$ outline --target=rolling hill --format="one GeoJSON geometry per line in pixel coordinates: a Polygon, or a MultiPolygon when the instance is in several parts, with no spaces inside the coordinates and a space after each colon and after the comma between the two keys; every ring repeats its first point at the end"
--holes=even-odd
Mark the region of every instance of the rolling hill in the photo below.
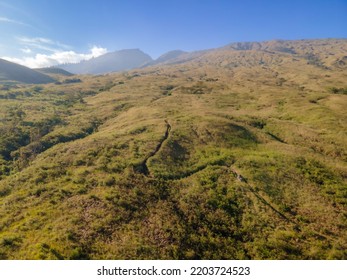
{"type": "Polygon", "coordinates": [[[24,66],[19,65],[2,59],[0,59],[0,82],[2,83],[9,82],[13,81],[18,82],[30,84],[39,84],[50,83],[54,82],[54,79],[37,71],[31,69],[24,66]]]}
{"type": "Polygon", "coordinates": [[[235,43],[216,49],[180,54],[158,64],[129,71],[100,76],[79,76],[80,83],[43,85],[39,88],[25,85],[0,90],[0,259],[342,259],[347,259],[347,74],[344,62],[347,49],[347,39],[326,39],[322,40],[278,41],[243,43],[235,43]]]}
{"type": "Polygon", "coordinates": [[[52,75],[69,76],[73,76],[73,74],[69,72],[59,68],[55,67],[48,67],[44,68],[41,68],[33,69],[44,74],[48,75],[52,75]]]}

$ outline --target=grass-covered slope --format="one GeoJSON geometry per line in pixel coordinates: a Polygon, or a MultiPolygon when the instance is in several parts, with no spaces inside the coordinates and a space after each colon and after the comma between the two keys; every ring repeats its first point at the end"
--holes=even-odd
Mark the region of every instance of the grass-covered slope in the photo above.
{"type": "Polygon", "coordinates": [[[131,72],[95,77],[82,77],[81,82],[50,86],[5,88],[0,93],[0,258],[5,259],[347,259],[347,215],[346,116],[347,98],[345,94],[347,73],[340,62],[347,45],[345,40],[291,42],[298,49],[306,48],[308,43],[321,63],[311,63],[305,55],[290,52],[224,48],[202,53],[186,62],[151,67],[131,72]]]}
{"type": "Polygon", "coordinates": [[[51,83],[55,81],[54,79],[44,74],[21,65],[17,64],[1,59],[0,60],[0,83],[19,82],[21,83],[34,84],[51,83]]]}
{"type": "Polygon", "coordinates": [[[73,74],[69,72],[59,68],[55,67],[48,67],[44,68],[39,68],[35,69],[35,70],[47,75],[52,75],[53,77],[58,75],[59,76],[73,76],[73,74]]]}

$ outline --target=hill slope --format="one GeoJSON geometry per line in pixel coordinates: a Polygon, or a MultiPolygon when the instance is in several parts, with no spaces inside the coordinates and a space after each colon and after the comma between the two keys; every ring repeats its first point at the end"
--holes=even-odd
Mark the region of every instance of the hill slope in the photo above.
{"type": "Polygon", "coordinates": [[[69,72],[77,74],[99,74],[106,73],[123,71],[139,67],[144,64],[152,61],[151,57],[144,53],[138,49],[131,49],[127,50],[124,50],[108,53],[98,57],[78,63],[74,64],[66,64],[57,66],[69,72]]]}
{"type": "Polygon", "coordinates": [[[24,83],[35,84],[49,83],[54,82],[54,79],[50,78],[50,77],[39,72],[23,66],[7,61],[6,60],[0,59],[0,82],[9,81],[15,81],[24,83]]]}
{"type": "Polygon", "coordinates": [[[188,54],[173,64],[153,66],[128,72],[94,77],[81,77],[81,83],[44,86],[38,91],[28,87],[0,91],[0,133],[0,258],[5,259],[347,259],[347,122],[346,118],[347,96],[347,74],[342,63],[347,45],[347,40],[281,41],[281,50],[275,42],[259,43],[260,47],[235,46],[188,54]],[[5,98],[12,93],[17,99],[5,98]]]}
{"type": "Polygon", "coordinates": [[[69,72],[59,68],[53,67],[48,67],[46,68],[39,68],[35,69],[35,70],[44,74],[50,75],[54,75],[69,76],[73,76],[73,74],[69,72]]]}

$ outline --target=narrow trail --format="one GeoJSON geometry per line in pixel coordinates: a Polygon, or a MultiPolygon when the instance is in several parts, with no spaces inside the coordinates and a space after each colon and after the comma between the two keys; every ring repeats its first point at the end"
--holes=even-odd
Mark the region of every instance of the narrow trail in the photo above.
{"type": "Polygon", "coordinates": [[[243,182],[247,188],[246,190],[250,192],[262,203],[268,207],[279,216],[286,221],[295,225],[295,230],[298,232],[303,232],[302,227],[304,226],[310,228],[310,229],[316,236],[320,238],[324,238],[328,240],[336,240],[333,236],[329,236],[314,229],[309,227],[309,225],[303,225],[297,221],[295,217],[286,215],[277,209],[276,208],[273,204],[269,202],[255,190],[240,173],[233,169],[232,168],[232,172],[240,182],[243,182]]]}
{"type": "Polygon", "coordinates": [[[286,215],[277,209],[275,208],[273,204],[269,202],[256,191],[254,187],[252,187],[242,175],[235,170],[233,168],[231,171],[236,177],[239,181],[244,183],[247,188],[245,189],[248,191],[252,193],[258,200],[269,208],[283,219],[290,223],[294,224],[296,228],[294,228],[297,232],[301,232],[303,231],[303,227],[305,228],[309,228],[311,232],[313,232],[317,237],[322,238],[329,240],[337,241],[336,237],[330,236],[329,236],[313,228],[308,224],[309,225],[304,225],[296,220],[296,217],[286,215]]]}
{"type": "Polygon", "coordinates": [[[283,213],[278,210],[270,203],[257,192],[247,181],[241,174],[236,171],[237,170],[232,169],[231,171],[236,177],[240,182],[244,183],[247,187],[247,191],[249,191],[262,203],[268,207],[283,219],[287,221],[296,225],[298,229],[299,232],[300,230],[298,223],[295,220],[291,219],[288,217],[283,213]]]}
{"type": "Polygon", "coordinates": [[[150,174],[150,172],[147,165],[148,160],[157,154],[160,150],[163,144],[168,138],[170,134],[171,128],[171,127],[170,123],[166,120],[165,119],[166,126],[166,130],[164,136],[160,141],[154,150],[148,154],[148,155],[138,166],[134,167],[136,171],[145,175],[145,176],[149,176],[150,174]]]}

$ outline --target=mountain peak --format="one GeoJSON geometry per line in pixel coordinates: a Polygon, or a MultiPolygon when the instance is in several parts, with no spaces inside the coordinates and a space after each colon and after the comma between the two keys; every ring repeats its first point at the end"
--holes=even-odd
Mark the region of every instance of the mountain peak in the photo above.
{"type": "Polygon", "coordinates": [[[152,61],[152,58],[147,54],[137,48],[138,49],[126,49],[107,53],[98,57],[93,58],[89,60],[82,61],[78,63],[72,64],[66,64],[57,66],[69,72],[77,74],[99,74],[104,73],[124,71],[139,67],[143,65],[152,61]]]}

